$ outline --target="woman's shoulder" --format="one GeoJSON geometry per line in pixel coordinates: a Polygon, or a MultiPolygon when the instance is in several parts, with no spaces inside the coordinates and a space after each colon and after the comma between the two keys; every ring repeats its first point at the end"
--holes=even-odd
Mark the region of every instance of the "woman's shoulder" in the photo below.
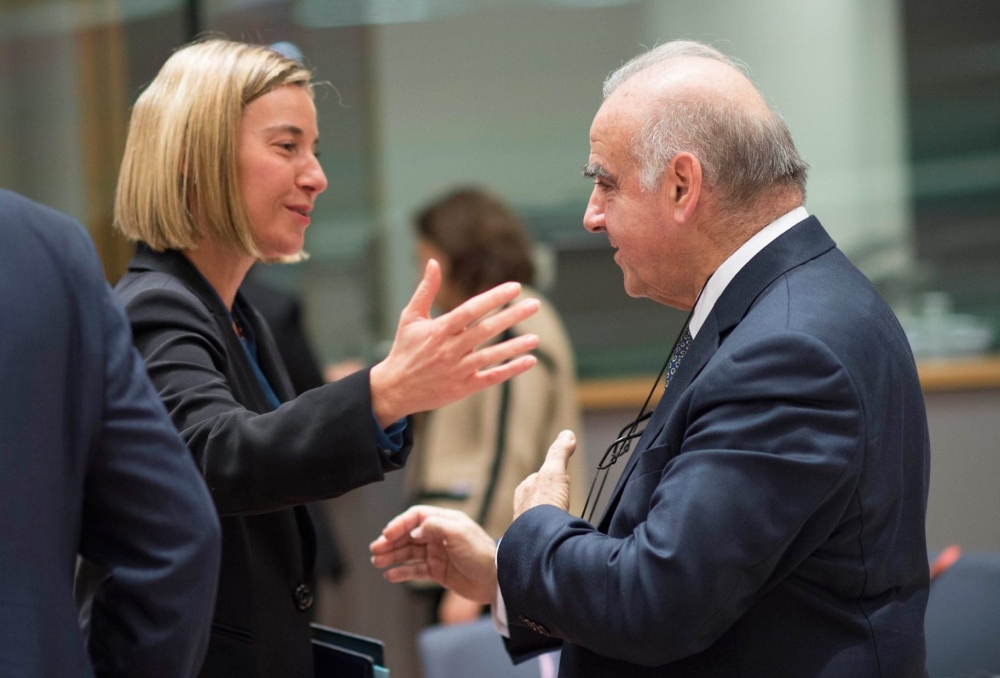
{"type": "Polygon", "coordinates": [[[119,300],[126,308],[135,304],[148,304],[160,301],[167,302],[173,300],[191,303],[198,301],[197,295],[183,281],[167,272],[147,270],[131,270],[115,285],[115,292],[119,300]]]}
{"type": "Polygon", "coordinates": [[[147,270],[130,270],[114,288],[119,301],[124,308],[135,330],[138,323],[151,322],[159,326],[187,326],[192,329],[199,328],[203,331],[207,328],[214,328],[213,312],[199,296],[182,280],[167,272],[147,270]]]}

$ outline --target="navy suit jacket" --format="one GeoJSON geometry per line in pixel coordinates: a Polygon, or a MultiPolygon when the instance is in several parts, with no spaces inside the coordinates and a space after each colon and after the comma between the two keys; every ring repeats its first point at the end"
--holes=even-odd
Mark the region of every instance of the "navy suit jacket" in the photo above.
{"type": "Polygon", "coordinates": [[[142,360],[133,349],[127,322],[105,281],[94,248],[82,227],[67,217],[7,191],[0,191],[0,434],[0,676],[139,676],[188,677],[198,670],[207,645],[219,563],[219,524],[206,488],[149,381],[142,360]],[[78,553],[109,575],[92,600],[89,646],[82,635],[73,596],[75,562],[78,553]]]}
{"type": "Polygon", "coordinates": [[[564,641],[560,676],[754,677],[905,678],[924,675],[923,621],[928,583],[924,525],[929,471],[929,443],[924,404],[913,358],[898,322],[871,284],[843,256],[815,218],[809,217],[772,242],[737,274],[715,305],[650,420],[597,527],[547,505],[529,510],[511,525],[498,548],[499,582],[513,627],[509,648],[516,657],[530,655],[542,636],[527,625],[564,641]]]}

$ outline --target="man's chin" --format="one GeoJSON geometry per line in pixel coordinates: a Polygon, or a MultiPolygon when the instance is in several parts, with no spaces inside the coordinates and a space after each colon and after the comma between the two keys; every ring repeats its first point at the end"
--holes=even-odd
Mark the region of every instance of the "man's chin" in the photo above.
{"type": "Polygon", "coordinates": [[[647,291],[645,286],[640,284],[635,280],[626,272],[624,275],[624,289],[627,295],[633,298],[647,298],[648,296],[647,291]]]}

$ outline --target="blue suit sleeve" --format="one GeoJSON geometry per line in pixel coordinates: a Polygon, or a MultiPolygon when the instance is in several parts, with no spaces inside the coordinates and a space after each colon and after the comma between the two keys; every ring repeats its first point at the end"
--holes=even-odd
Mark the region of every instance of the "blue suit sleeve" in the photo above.
{"type": "Polygon", "coordinates": [[[110,288],[101,279],[92,308],[84,310],[101,315],[105,332],[105,382],[102,424],[91,449],[86,483],[81,555],[109,573],[94,596],[90,621],[89,653],[98,676],[189,677],[197,673],[206,651],[216,590],[220,555],[220,526],[210,496],[191,456],[177,434],[147,376],[142,360],[133,348],[127,320],[114,301],[110,288]]]}
{"type": "Polygon", "coordinates": [[[827,346],[810,337],[784,330],[713,359],[684,395],[671,416],[683,418],[679,450],[661,437],[643,452],[625,488],[614,518],[626,536],[612,538],[550,505],[527,510],[506,532],[498,552],[499,582],[512,624],[522,615],[560,637],[604,656],[655,667],[701,651],[713,643],[770,588],[824,543],[842,516],[856,486],[865,433],[859,396],[846,370],[827,346]]]}

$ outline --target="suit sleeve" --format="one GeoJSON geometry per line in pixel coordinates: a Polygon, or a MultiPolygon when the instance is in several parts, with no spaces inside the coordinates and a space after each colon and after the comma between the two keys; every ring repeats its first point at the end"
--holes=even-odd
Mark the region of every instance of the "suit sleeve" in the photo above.
{"type": "Polygon", "coordinates": [[[133,348],[127,321],[96,266],[93,275],[101,281],[96,302],[84,312],[100,314],[105,332],[105,382],[102,423],[92,446],[86,479],[80,553],[109,574],[94,594],[90,620],[89,652],[98,676],[182,677],[196,675],[207,647],[220,563],[220,527],[211,499],[192,460],[173,427],[146,374],[141,358],[133,348]]]}
{"type": "Polygon", "coordinates": [[[553,507],[539,506],[523,514],[505,534],[498,552],[499,580],[512,624],[523,617],[545,627],[549,633],[607,657],[655,667],[701,651],[721,636],[765,591],[821,545],[837,525],[856,486],[864,437],[862,408],[850,376],[829,349],[811,337],[784,330],[710,362],[673,414],[684,418],[684,436],[678,454],[656,439],[637,462],[616,512],[635,511],[635,526],[625,538],[613,538],[553,507]],[[652,483],[649,505],[629,506],[629,492],[652,483]]]}
{"type": "Polygon", "coordinates": [[[404,447],[398,452],[381,449],[377,444],[370,397],[368,369],[306,392],[269,413],[259,414],[244,407],[234,396],[223,368],[227,361],[225,349],[214,331],[215,321],[203,305],[177,289],[145,290],[128,301],[127,307],[137,347],[144,358],[151,379],[206,480],[219,514],[223,516],[266,512],[336,496],[363,485],[383,479],[386,472],[403,467],[411,445],[411,426],[404,433],[404,447]]]}

